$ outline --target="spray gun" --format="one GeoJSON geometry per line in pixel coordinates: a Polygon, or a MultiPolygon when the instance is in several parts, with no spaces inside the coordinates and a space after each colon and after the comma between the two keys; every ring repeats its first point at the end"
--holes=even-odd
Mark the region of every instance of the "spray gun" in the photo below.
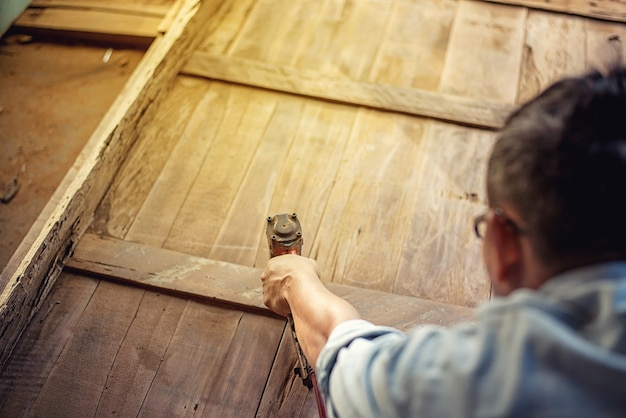
{"type": "MultiPolygon", "coordinates": [[[[301,225],[295,212],[292,214],[280,214],[267,218],[266,234],[269,246],[270,258],[281,255],[288,254],[292,254],[301,255],[303,242],[301,225]]],[[[294,370],[295,374],[300,377],[307,388],[314,390],[320,418],[327,418],[326,410],[317,382],[314,371],[305,356],[299,343],[295,328],[293,317],[290,313],[287,318],[289,330],[291,334],[298,360],[298,363],[294,370]]]]}

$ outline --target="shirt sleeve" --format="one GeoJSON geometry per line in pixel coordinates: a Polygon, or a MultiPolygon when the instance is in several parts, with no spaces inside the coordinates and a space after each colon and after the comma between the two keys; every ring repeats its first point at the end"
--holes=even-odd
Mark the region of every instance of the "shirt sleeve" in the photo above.
{"type": "Polygon", "coordinates": [[[421,327],[406,333],[393,328],[378,326],[364,320],[351,320],[338,325],[332,332],[317,361],[318,383],[323,394],[329,417],[372,417],[445,416],[449,408],[450,399],[442,391],[442,372],[446,367],[450,344],[464,343],[458,340],[450,341],[444,328],[430,325],[421,327]]]}

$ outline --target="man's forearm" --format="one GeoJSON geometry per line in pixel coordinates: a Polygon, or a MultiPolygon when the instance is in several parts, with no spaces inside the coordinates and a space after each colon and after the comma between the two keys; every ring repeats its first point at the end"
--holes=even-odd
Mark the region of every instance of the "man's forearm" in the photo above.
{"type": "Polygon", "coordinates": [[[315,364],[322,348],[326,342],[333,329],[339,324],[348,320],[362,318],[357,310],[348,302],[328,290],[318,278],[293,279],[287,287],[285,296],[289,304],[294,320],[296,331],[302,348],[310,363],[315,364]]]}

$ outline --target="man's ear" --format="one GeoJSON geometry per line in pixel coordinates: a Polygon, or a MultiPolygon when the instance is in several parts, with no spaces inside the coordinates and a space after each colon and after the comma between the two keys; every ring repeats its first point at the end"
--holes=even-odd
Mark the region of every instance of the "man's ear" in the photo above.
{"type": "Polygon", "coordinates": [[[491,256],[489,261],[491,265],[490,269],[494,283],[496,293],[506,295],[521,286],[522,278],[522,250],[518,235],[509,227],[496,216],[490,216],[488,220],[489,242],[491,256]]]}

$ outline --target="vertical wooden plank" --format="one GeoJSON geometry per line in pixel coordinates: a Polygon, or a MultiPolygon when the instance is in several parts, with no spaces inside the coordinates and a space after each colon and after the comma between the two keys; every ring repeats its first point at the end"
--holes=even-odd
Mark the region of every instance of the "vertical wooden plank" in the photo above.
{"type": "Polygon", "coordinates": [[[36,400],[43,386],[90,300],[99,282],[85,277],[77,277],[64,272],[58,280],[43,307],[31,321],[21,338],[19,343],[0,374],[0,416],[9,417],[26,416],[36,400]]]}
{"type": "Polygon", "coordinates": [[[588,19],[584,21],[587,33],[586,53],[587,51],[586,62],[586,68],[588,71],[600,69],[604,70],[609,63],[619,61],[617,54],[621,49],[622,59],[622,64],[624,65],[624,58],[626,55],[626,24],[621,24],[605,22],[588,19]]]}
{"type": "Polygon", "coordinates": [[[252,416],[256,410],[264,387],[284,325],[282,321],[189,301],[143,404],[140,416],[192,416],[203,410],[203,416],[218,416],[216,410],[228,416],[252,416]],[[240,393],[227,393],[239,389],[240,393]]]}
{"type": "Polygon", "coordinates": [[[297,2],[286,0],[263,0],[258,2],[256,6],[247,19],[240,36],[228,51],[230,55],[277,65],[291,65],[301,49],[306,47],[306,34],[312,30],[312,26],[317,20],[324,2],[306,0],[297,2]]]}
{"type": "Polygon", "coordinates": [[[489,297],[490,286],[482,265],[481,244],[473,235],[472,218],[486,209],[485,176],[486,162],[494,140],[495,133],[434,122],[430,122],[423,135],[418,158],[413,165],[416,171],[411,188],[414,199],[411,206],[413,210],[409,217],[408,228],[393,293],[414,296],[457,305],[475,306],[489,297]]]}
{"type": "Polygon", "coordinates": [[[223,122],[216,134],[215,139],[200,168],[196,170],[189,190],[169,232],[165,237],[164,247],[196,255],[205,256],[209,254],[245,175],[254,156],[274,111],[279,98],[277,94],[243,87],[225,86],[232,98],[227,105],[223,122]]]}
{"type": "Polygon", "coordinates": [[[189,301],[186,306],[178,325],[148,392],[139,415],[144,417],[165,416],[190,416],[201,407],[201,398],[204,388],[211,376],[217,374],[221,367],[232,340],[237,325],[243,313],[235,311],[203,305],[197,302],[189,301]]]}
{"type": "Polygon", "coordinates": [[[287,335],[281,340],[270,375],[257,412],[256,417],[315,418],[319,417],[314,392],[303,385],[302,380],[293,372],[297,364],[297,359],[292,342],[287,335]]]}
{"type": "Polygon", "coordinates": [[[359,80],[367,78],[374,63],[380,42],[385,32],[391,8],[391,3],[387,1],[370,1],[364,2],[347,0],[345,1],[329,1],[320,22],[312,32],[301,55],[296,59],[295,66],[302,69],[317,70],[326,75],[344,77],[359,80]]]}
{"type": "Polygon", "coordinates": [[[257,410],[265,390],[268,377],[275,360],[277,348],[283,334],[285,320],[258,315],[244,314],[238,325],[233,339],[225,359],[216,375],[211,380],[211,384],[206,387],[203,396],[205,406],[202,415],[207,417],[236,418],[244,416],[252,417],[257,410]]]}
{"type": "Polygon", "coordinates": [[[145,291],[134,288],[123,288],[122,292],[119,285],[101,281],[70,338],[42,388],[38,398],[28,415],[37,416],[94,416],[100,397],[106,386],[107,377],[121,345],[134,318],[145,291]]]}
{"type": "Polygon", "coordinates": [[[115,361],[108,375],[95,415],[99,417],[122,416],[137,416],[139,412],[154,378],[160,366],[178,323],[187,304],[187,300],[164,295],[154,292],[146,292],[134,319],[120,348],[115,357],[115,361]]]}
{"type": "Polygon", "coordinates": [[[586,36],[583,18],[536,11],[530,11],[527,22],[519,92],[517,101],[522,104],[534,97],[552,83],[565,76],[577,75],[585,70],[586,36]]]}
{"type": "Polygon", "coordinates": [[[155,246],[161,246],[167,237],[177,215],[214,140],[224,117],[224,109],[229,101],[230,90],[221,84],[213,84],[208,92],[199,103],[167,162],[163,168],[137,215],[127,234],[127,239],[141,242],[155,246]]]}
{"type": "Polygon", "coordinates": [[[226,54],[240,35],[245,25],[248,18],[253,12],[254,8],[260,3],[256,0],[238,0],[229,3],[229,7],[221,17],[214,30],[208,33],[202,33],[204,39],[198,49],[199,50],[217,54],[226,54]]]}
{"type": "Polygon", "coordinates": [[[394,2],[392,14],[371,75],[370,81],[397,86],[418,88],[428,90],[437,90],[444,64],[452,22],[458,2],[451,0],[423,0],[418,2],[398,1],[394,2]]]}
{"type": "Polygon", "coordinates": [[[422,133],[422,120],[405,116],[361,109],[359,113],[334,186],[332,190],[311,253],[321,261],[322,279],[329,281],[386,291],[392,291],[397,271],[401,248],[410,210],[409,199],[414,192],[411,178],[422,133]]]}
{"type": "Polygon", "coordinates": [[[291,147],[299,125],[304,105],[304,100],[284,95],[280,99],[273,115],[263,135],[259,146],[239,188],[228,213],[221,226],[215,242],[209,254],[210,258],[253,267],[259,244],[259,238],[264,235],[264,219],[266,218],[278,175],[284,163],[291,147]]]}
{"type": "Polygon", "coordinates": [[[492,100],[507,103],[515,103],[517,93],[527,10],[525,8],[499,5],[477,1],[461,0],[453,26],[444,68],[441,78],[440,91],[484,100],[492,100]]]}
{"type": "MultiPolygon", "coordinates": [[[[301,220],[304,238],[303,255],[310,256],[312,244],[315,240],[327,201],[344,154],[357,112],[355,107],[310,100],[306,105],[297,135],[279,174],[267,215],[296,212],[301,220]]],[[[255,266],[263,268],[269,258],[266,237],[261,236],[255,266]]]]}
{"type": "Polygon", "coordinates": [[[211,83],[202,79],[183,76],[178,76],[172,89],[157,110],[155,118],[158,123],[150,124],[135,146],[130,151],[128,156],[114,180],[104,199],[98,207],[91,230],[103,235],[124,238],[143,203],[181,136],[185,137],[184,131],[197,105],[207,93],[211,83]]]}

